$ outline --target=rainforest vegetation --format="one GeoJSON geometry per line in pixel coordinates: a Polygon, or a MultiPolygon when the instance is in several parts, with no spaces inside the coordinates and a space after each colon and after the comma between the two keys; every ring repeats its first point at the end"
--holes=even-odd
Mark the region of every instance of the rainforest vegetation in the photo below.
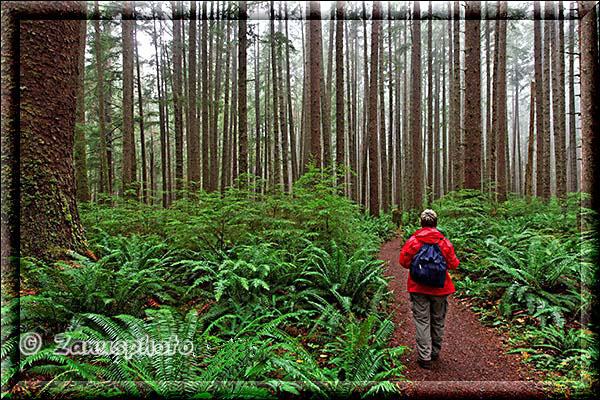
{"type": "Polygon", "coordinates": [[[418,229],[418,214],[429,207],[439,215],[439,230],[453,242],[460,265],[452,274],[458,297],[486,328],[505,339],[501,351],[519,356],[519,362],[547,385],[545,396],[591,396],[598,381],[597,296],[592,289],[598,285],[597,180],[599,64],[598,3],[590,1],[318,2],[231,1],[2,2],[2,398],[114,396],[220,398],[373,398],[402,395],[411,369],[400,360],[412,346],[392,340],[401,321],[390,284],[395,278],[379,255],[381,245],[397,237],[403,242],[418,229]],[[106,342],[137,343],[138,351],[96,351],[106,342]],[[178,345],[177,351],[140,351],[142,341],[178,345]]]}

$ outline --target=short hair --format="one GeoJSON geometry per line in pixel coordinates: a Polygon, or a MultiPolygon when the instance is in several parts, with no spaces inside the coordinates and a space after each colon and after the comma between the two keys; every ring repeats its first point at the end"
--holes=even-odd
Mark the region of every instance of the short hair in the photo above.
{"type": "Polygon", "coordinates": [[[421,227],[436,227],[437,225],[437,215],[434,210],[430,209],[426,209],[421,213],[420,217],[420,221],[421,227]]]}

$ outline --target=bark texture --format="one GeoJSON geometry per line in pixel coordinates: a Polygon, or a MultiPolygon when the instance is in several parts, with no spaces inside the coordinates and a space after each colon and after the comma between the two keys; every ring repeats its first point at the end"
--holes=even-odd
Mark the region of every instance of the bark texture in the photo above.
{"type": "Polygon", "coordinates": [[[465,83],[466,87],[465,108],[465,188],[470,189],[481,189],[481,149],[482,133],[481,110],[481,66],[480,43],[480,5],[478,1],[469,1],[466,3],[465,40],[465,83]]]}
{"type": "MultiPolygon", "coordinates": [[[[22,256],[30,256],[51,261],[68,256],[70,251],[86,253],[87,243],[76,205],[73,162],[73,150],[79,69],[80,30],[85,15],[83,2],[54,2],[50,3],[29,3],[11,4],[3,7],[21,7],[27,12],[57,15],[63,15],[62,19],[50,20],[21,19],[19,32],[20,64],[19,86],[20,92],[19,136],[20,140],[20,243],[22,256]]],[[[14,34],[15,25],[4,27],[5,19],[3,11],[3,29],[11,30],[10,34],[14,34]]],[[[3,73],[3,122],[6,116],[4,112],[4,77],[3,73]]],[[[3,130],[3,136],[12,132],[3,130]]]]}

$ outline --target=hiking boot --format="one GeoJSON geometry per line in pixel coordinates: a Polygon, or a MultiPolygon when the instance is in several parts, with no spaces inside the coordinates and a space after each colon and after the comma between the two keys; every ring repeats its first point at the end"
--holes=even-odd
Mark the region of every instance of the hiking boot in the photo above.
{"type": "Polygon", "coordinates": [[[432,354],[431,357],[431,361],[434,361],[439,359],[439,354],[432,354]]]}
{"type": "Polygon", "coordinates": [[[417,360],[420,367],[426,369],[431,369],[431,360],[423,360],[419,359],[417,360]]]}

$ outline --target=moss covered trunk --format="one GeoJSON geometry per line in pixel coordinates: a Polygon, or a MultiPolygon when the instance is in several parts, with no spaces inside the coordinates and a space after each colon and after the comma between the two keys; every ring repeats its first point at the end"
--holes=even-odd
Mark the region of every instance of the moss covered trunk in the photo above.
{"type": "MultiPolygon", "coordinates": [[[[21,19],[19,43],[20,51],[20,67],[19,76],[20,84],[19,125],[20,183],[20,235],[21,255],[50,260],[63,257],[71,250],[84,253],[87,246],[85,235],[78,213],[75,197],[73,150],[80,62],[79,56],[81,36],[80,29],[83,20],[58,19],[54,20],[31,20],[21,19]]],[[[56,2],[52,3],[22,3],[21,7],[28,7],[27,11],[57,14],[69,13],[84,16],[84,4],[80,2],[56,2]]]]}

